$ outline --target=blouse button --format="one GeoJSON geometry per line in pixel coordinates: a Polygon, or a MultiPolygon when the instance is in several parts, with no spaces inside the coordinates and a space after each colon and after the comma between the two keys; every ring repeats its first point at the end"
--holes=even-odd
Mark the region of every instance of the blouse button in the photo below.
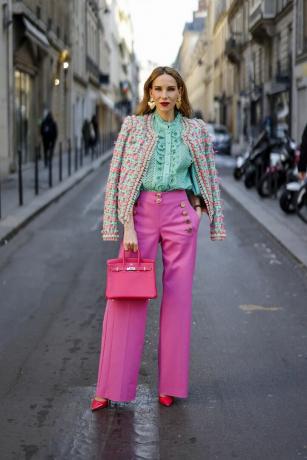
{"type": "Polygon", "coordinates": [[[192,227],[189,227],[185,230],[190,233],[192,232],[192,227]]]}
{"type": "Polygon", "coordinates": [[[182,210],[182,215],[185,216],[189,215],[188,214],[186,210],[184,210],[183,212],[182,210]]]}
{"type": "Polygon", "coordinates": [[[184,208],[185,206],[185,202],[181,202],[180,205],[181,208],[184,208]]]}

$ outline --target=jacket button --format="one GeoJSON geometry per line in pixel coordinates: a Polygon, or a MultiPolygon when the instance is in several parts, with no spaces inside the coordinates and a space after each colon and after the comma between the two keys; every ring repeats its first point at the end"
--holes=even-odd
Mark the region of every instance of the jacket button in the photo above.
{"type": "Polygon", "coordinates": [[[183,210],[182,213],[183,216],[187,216],[188,214],[189,213],[185,210],[183,210]]]}
{"type": "Polygon", "coordinates": [[[188,224],[192,223],[191,222],[190,218],[189,220],[188,218],[185,222],[188,224]]]}
{"type": "Polygon", "coordinates": [[[190,233],[192,232],[192,227],[189,227],[185,230],[190,233]]]}
{"type": "Polygon", "coordinates": [[[180,207],[184,208],[185,206],[185,202],[181,202],[180,205],[180,207]]]}

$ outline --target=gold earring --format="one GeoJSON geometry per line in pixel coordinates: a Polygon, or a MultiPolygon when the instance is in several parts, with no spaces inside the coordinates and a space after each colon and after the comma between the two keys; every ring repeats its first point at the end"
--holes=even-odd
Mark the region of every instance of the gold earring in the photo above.
{"type": "Polygon", "coordinates": [[[151,110],[152,110],[154,109],[156,104],[154,100],[151,98],[152,99],[148,101],[148,104],[151,110]]]}
{"type": "Polygon", "coordinates": [[[180,98],[176,100],[176,106],[178,110],[180,109],[181,105],[181,98],[180,98]]]}

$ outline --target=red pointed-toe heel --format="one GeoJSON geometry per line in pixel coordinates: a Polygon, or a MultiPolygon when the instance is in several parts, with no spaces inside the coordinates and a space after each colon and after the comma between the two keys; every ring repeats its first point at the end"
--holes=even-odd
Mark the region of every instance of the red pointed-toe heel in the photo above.
{"type": "Polygon", "coordinates": [[[109,403],[109,400],[106,399],[105,401],[99,401],[95,399],[93,399],[91,405],[91,410],[94,411],[107,407],[109,403]]]}
{"type": "Polygon", "coordinates": [[[174,397],[167,395],[163,396],[159,396],[159,402],[163,405],[168,407],[172,405],[174,401],[174,397]]]}

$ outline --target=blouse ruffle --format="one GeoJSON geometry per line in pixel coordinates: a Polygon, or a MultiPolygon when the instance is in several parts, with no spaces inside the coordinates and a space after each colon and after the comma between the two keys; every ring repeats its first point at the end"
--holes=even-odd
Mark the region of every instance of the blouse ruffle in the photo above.
{"type": "Polygon", "coordinates": [[[181,189],[192,190],[195,195],[201,196],[201,194],[196,177],[196,172],[192,156],[188,147],[183,141],[181,136],[183,127],[182,120],[182,115],[178,111],[174,120],[170,122],[163,120],[159,114],[155,111],[153,121],[154,129],[157,135],[157,141],[155,149],[149,163],[147,171],[143,179],[140,190],[157,191],[167,191],[181,189]]]}

